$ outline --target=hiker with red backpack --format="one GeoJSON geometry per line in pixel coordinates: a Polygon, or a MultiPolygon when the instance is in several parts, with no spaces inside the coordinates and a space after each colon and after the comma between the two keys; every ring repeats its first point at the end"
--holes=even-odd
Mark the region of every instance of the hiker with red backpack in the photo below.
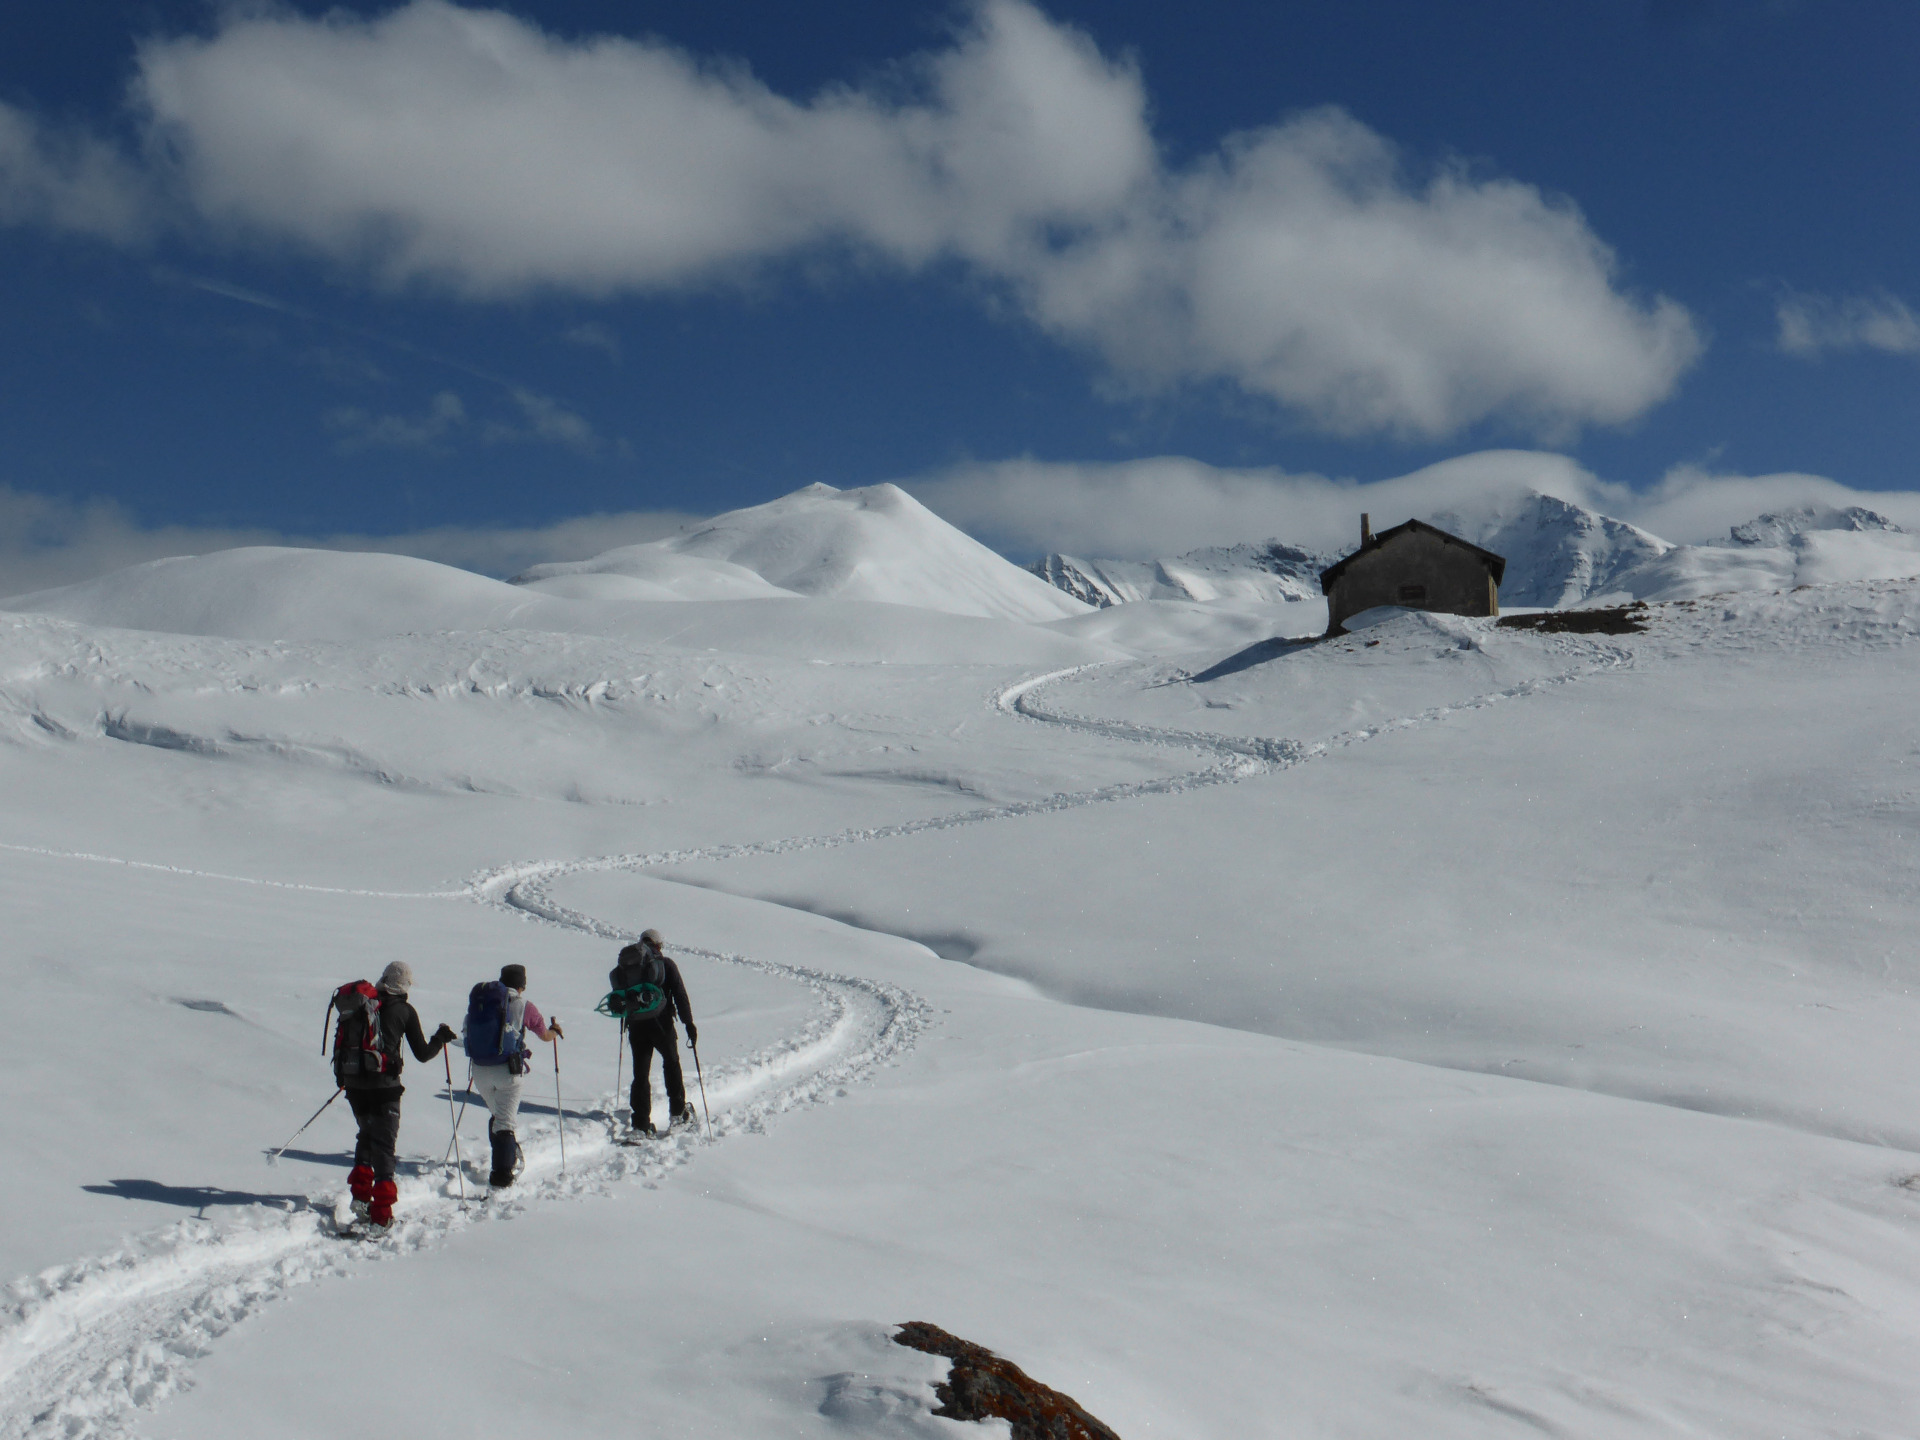
{"type": "Polygon", "coordinates": [[[640,1136],[651,1135],[651,1069],[654,1052],[659,1052],[669,1104],[669,1128],[695,1125],[696,1116],[686,1096],[674,1022],[675,1012],[685,1024],[690,1045],[697,1045],[698,1030],[693,1020],[684,982],[675,961],[665,955],[660,931],[647,929],[636,944],[624,946],[609,977],[611,992],[601,1003],[600,1012],[622,1019],[631,1049],[634,1074],[629,1096],[632,1132],[640,1136]]]}
{"type": "Polygon", "coordinates": [[[360,980],[339,988],[329,1008],[340,1016],[334,1039],[333,1060],[336,1082],[345,1092],[359,1128],[353,1166],[348,1178],[355,1218],[383,1229],[391,1225],[397,1192],[395,1169],[402,1094],[402,1038],[422,1064],[436,1056],[456,1032],[443,1022],[429,1041],[423,1034],[420,1019],[407,998],[413,983],[412,969],[403,961],[387,964],[376,986],[360,980]]]}
{"type": "Polygon", "coordinates": [[[558,1021],[549,1022],[524,994],[528,977],[524,965],[504,965],[497,981],[480,982],[471,990],[463,1043],[472,1066],[472,1085],[488,1106],[491,1153],[490,1186],[500,1190],[513,1184],[520,1156],[515,1123],[531,1055],[524,1040],[528,1029],[541,1041],[565,1038],[558,1021]]]}

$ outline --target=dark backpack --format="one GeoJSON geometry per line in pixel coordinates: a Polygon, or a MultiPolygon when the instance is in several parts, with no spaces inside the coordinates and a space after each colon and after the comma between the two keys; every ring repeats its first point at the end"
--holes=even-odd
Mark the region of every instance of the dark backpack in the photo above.
{"type": "Polygon", "coordinates": [[[328,1013],[340,1016],[334,1034],[332,1061],[337,1085],[344,1086],[399,1072],[400,1064],[397,1041],[389,1047],[381,1023],[382,998],[375,985],[363,980],[341,985],[330,999],[328,1013]]]}
{"type": "Polygon", "coordinates": [[[651,1018],[659,1014],[667,1003],[666,982],[666,961],[660,954],[643,952],[640,958],[631,962],[623,960],[610,974],[611,991],[596,1007],[596,1012],[630,1021],[651,1018]]]}
{"type": "Polygon", "coordinates": [[[519,1028],[514,1028],[510,993],[503,983],[498,980],[478,983],[470,993],[463,1043],[470,1061],[477,1065],[506,1065],[512,1075],[526,1074],[530,1054],[524,1043],[524,1010],[519,1028]]]}

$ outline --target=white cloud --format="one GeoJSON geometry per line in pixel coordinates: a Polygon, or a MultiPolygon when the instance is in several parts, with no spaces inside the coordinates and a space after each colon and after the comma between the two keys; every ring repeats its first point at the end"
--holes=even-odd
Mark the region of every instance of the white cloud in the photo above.
{"type": "Polygon", "coordinates": [[[1619,289],[1613,257],[1572,205],[1511,180],[1477,178],[1458,168],[1411,177],[1389,142],[1339,110],[1323,110],[1225,141],[1218,153],[1177,171],[1158,156],[1140,74],[1021,0],[978,0],[972,25],[891,88],[833,88],[802,102],[776,94],[740,67],[705,62],[656,41],[556,39],[502,12],[417,0],[376,19],[235,10],[213,36],[154,41],[141,51],[138,98],[193,210],[227,235],[294,243],[400,283],[426,281],[484,297],[556,288],[589,295],[707,285],[776,260],[824,250],[910,270],[958,260],[1054,336],[1099,355],[1124,385],[1146,389],[1225,381],[1336,432],[1440,437],[1489,419],[1549,437],[1631,419],[1665,399],[1702,347],[1691,317],[1670,299],[1638,300],[1619,289]]]}
{"type": "Polygon", "coordinates": [[[585,515],[534,527],[443,526],[399,535],[336,534],[306,537],[263,528],[168,525],[147,528],[122,506],[107,500],[75,502],[0,486],[0,599],[65,584],[154,559],[250,545],[282,545],[411,555],[498,577],[510,576],[534,564],[586,558],[610,548],[663,538],[699,518],[682,512],[648,511],[585,515]]]}
{"type": "Polygon", "coordinates": [[[0,101],[0,224],[32,224],[125,242],[141,238],[152,228],[154,198],[143,175],[109,142],[82,131],[47,126],[20,109],[0,101]]]}
{"type": "Polygon", "coordinates": [[[618,337],[610,328],[597,322],[583,322],[569,327],[561,334],[561,338],[571,344],[601,351],[613,362],[618,363],[622,352],[618,337]]]}
{"type": "Polygon", "coordinates": [[[1903,354],[1920,354],[1920,320],[1901,298],[1884,291],[1864,296],[1832,297],[1788,291],[1776,301],[1777,345],[1786,353],[1813,360],[1828,351],[1870,349],[1903,354]]]}
{"type": "Polygon", "coordinates": [[[582,454],[596,454],[600,446],[599,437],[588,420],[549,397],[538,394],[521,386],[512,386],[508,392],[521,412],[525,423],[524,427],[498,425],[489,428],[488,438],[492,440],[536,440],[559,444],[582,454]]]}
{"type": "Polygon", "coordinates": [[[1370,513],[1376,529],[1439,511],[1491,516],[1538,491],[1632,523],[1676,544],[1726,539],[1728,528],[1765,512],[1800,506],[1864,506],[1920,532],[1920,491],[1862,492],[1825,477],[1801,474],[1743,476],[1678,466],[1648,490],[1638,490],[1597,477],[1563,454],[1503,450],[1464,454],[1403,476],[1366,483],[1270,469],[1225,469],[1184,457],[1157,457],[1113,464],[1086,464],[1017,460],[971,465],[899,482],[943,517],[1022,559],[1052,549],[1089,558],[1165,558],[1194,548],[1278,538],[1313,549],[1342,552],[1355,544],[1360,513],[1370,513]]]}
{"type": "Polygon", "coordinates": [[[324,422],[341,437],[335,444],[344,454],[375,448],[413,449],[444,453],[448,447],[444,444],[452,432],[466,424],[467,414],[459,395],[451,391],[441,391],[433,399],[425,413],[416,417],[391,414],[376,415],[358,407],[342,407],[329,412],[324,422]]]}

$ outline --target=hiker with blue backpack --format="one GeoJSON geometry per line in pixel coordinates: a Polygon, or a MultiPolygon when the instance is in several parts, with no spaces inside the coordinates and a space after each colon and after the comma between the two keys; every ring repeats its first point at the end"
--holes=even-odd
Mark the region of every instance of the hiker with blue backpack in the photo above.
{"type": "Polygon", "coordinates": [[[339,1014],[332,1054],[336,1082],[346,1094],[358,1126],[353,1166],[348,1178],[355,1220],[385,1229],[391,1225],[397,1193],[396,1154],[402,1095],[402,1039],[422,1064],[437,1056],[456,1033],[443,1022],[429,1041],[423,1034],[419,1017],[407,998],[414,982],[411,967],[401,960],[388,963],[376,985],[359,980],[340,987],[330,1001],[329,1016],[339,1014]]]}
{"type": "Polygon", "coordinates": [[[690,1045],[697,1045],[698,1030],[693,1020],[684,982],[675,961],[665,955],[660,931],[650,929],[642,933],[638,942],[623,948],[609,977],[611,992],[601,1003],[601,1012],[622,1019],[632,1054],[633,1076],[630,1092],[630,1124],[635,1135],[651,1135],[651,1068],[654,1052],[659,1052],[669,1104],[669,1128],[694,1125],[696,1116],[686,1097],[682,1066],[677,1051],[676,1012],[685,1024],[690,1045]]]}
{"type": "Polygon", "coordinates": [[[517,1115],[531,1054],[524,1040],[529,1029],[541,1042],[565,1037],[557,1020],[550,1023],[524,995],[528,975],[523,964],[504,965],[498,980],[478,983],[471,991],[462,1041],[472,1067],[472,1087],[488,1106],[491,1153],[490,1186],[500,1190],[513,1184],[520,1156],[516,1133],[517,1115]]]}

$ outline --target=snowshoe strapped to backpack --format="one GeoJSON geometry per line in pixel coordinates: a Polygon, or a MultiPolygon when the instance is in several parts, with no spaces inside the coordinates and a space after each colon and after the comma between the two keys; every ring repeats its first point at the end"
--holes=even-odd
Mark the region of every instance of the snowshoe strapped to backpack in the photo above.
{"type": "Polygon", "coordinates": [[[524,1044],[524,1003],[516,1007],[512,995],[503,983],[497,980],[478,983],[470,992],[468,1012],[463,1033],[463,1045],[470,1061],[476,1065],[506,1065],[511,1075],[525,1074],[529,1068],[530,1052],[524,1044]]]}
{"type": "Polygon", "coordinates": [[[596,1013],[629,1020],[639,1020],[655,1017],[664,1008],[667,997],[664,990],[653,984],[642,982],[632,986],[611,991],[595,1006],[596,1013]]]}
{"type": "Polygon", "coordinates": [[[337,1013],[339,1018],[334,1034],[332,1059],[336,1083],[343,1087],[397,1072],[399,1068],[397,1040],[391,1049],[387,1048],[380,1020],[382,996],[372,983],[362,980],[343,985],[335,991],[329,1002],[329,1015],[337,1013]]]}
{"type": "Polygon", "coordinates": [[[618,964],[610,975],[611,992],[595,1007],[597,1013],[631,1021],[651,1018],[659,1014],[667,1002],[666,983],[666,962],[659,954],[644,954],[638,962],[618,964]]]}

